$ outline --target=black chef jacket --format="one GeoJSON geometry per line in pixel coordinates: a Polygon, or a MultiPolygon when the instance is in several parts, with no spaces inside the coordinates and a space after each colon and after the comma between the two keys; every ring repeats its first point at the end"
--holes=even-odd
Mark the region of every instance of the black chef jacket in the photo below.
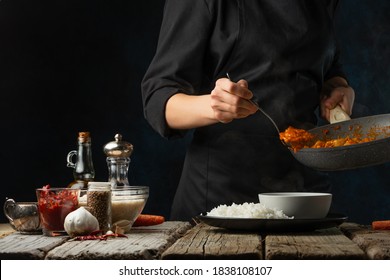
{"type": "MultiPolygon", "coordinates": [[[[180,137],[187,132],[170,129],[165,121],[165,106],[168,99],[178,92],[194,95],[210,93],[218,78],[225,77],[228,72],[232,80],[246,79],[259,104],[276,122],[282,131],[289,125],[302,128],[311,128],[317,123],[315,111],[319,103],[321,86],[326,79],[343,75],[339,62],[332,20],[337,1],[312,0],[167,0],[156,54],[142,82],[142,87],[145,117],[156,131],[167,138],[180,137]]],[[[246,118],[235,120],[228,124],[217,124],[195,129],[185,160],[182,174],[172,207],[171,220],[186,220],[221,204],[258,202],[258,194],[264,192],[289,191],[329,191],[329,183],[326,176],[299,164],[278,139],[278,133],[267,118],[259,112],[246,118]]]]}

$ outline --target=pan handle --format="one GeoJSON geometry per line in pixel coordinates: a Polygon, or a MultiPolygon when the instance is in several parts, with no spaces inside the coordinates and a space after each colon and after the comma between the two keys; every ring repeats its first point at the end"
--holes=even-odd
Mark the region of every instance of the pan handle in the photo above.
{"type": "Polygon", "coordinates": [[[349,120],[351,119],[349,115],[343,110],[342,109],[338,104],[334,109],[330,110],[330,122],[331,124],[344,121],[349,120]]]}

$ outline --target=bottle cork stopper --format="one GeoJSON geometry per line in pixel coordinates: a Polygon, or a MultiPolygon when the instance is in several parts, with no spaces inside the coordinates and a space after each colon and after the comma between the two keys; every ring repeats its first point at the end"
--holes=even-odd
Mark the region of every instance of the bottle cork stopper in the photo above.
{"type": "Polygon", "coordinates": [[[90,140],[90,132],[79,132],[78,136],[79,134],[78,138],[80,142],[89,142],[90,140]]]}

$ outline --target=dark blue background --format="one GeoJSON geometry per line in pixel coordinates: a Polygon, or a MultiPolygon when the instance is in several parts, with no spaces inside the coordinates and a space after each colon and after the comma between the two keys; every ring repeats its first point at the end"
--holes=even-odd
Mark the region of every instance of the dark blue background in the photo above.
{"type": "MultiPolygon", "coordinates": [[[[140,88],[140,82],[153,56],[156,46],[164,2],[160,0],[112,1],[92,0],[86,1],[0,0],[0,129],[1,199],[11,197],[18,201],[35,201],[34,189],[47,184],[54,186],[66,186],[72,179],[72,170],[66,167],[66,154],[76,148],[77,131],[90,131],[92,135],[93,158],[96,171],[96,180],[107,181],[108,172],[102,147],[118,133],[135,146],[128,178],[133,185],[149,185],[151,194],[144,212],[168,216],[171,202],[179,177],[188,139],[169,141],[162,138],[151,129],[143,117],[140,88]]],[[[390,20],[388,16],[390,2],[386,0],[368,1],[343,0],[336,18],[336,25],[342,51],[342,59],[351,84],[357,93],[355,117],[370,114],[389,113],[390,20]]],[[[345,213],[353,222],[368,223],[375,219],[390,219],[390,164],[356,170],[331,173],[334,184],[333,211],[345,213]]],[[[1,215],[1,221],[5,221],[5,217],[1,215]]]]}

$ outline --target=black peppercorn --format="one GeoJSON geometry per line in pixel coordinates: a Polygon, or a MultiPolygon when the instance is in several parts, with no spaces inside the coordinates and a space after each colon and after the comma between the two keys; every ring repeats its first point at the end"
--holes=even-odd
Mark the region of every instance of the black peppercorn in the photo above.
{"type": "Polygon", "coordinates": [[[99,223],[99,229],[105,233],[111,229],[111,187],[110,183],[102,182],[90,182],[88,185],[87,202],[87,206],[90,213],[96,217],[99,223]]]}

